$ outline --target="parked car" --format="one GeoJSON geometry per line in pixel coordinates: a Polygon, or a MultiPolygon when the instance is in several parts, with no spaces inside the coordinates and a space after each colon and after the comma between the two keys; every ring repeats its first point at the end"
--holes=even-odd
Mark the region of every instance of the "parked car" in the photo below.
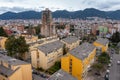
{"type": "Polygon", "coordinates": [[[110,57],[110,60],[114,59],[112,58],[114,57],[110,57]]]}
{"type": "Polygon", "coordinates": [[[120,65],[120,60],[119,61],[118,59],[117,64],[120,65]]]}
{"type": "Polygon", "coordinates": [[[110,63],[109,62],[108,67],[111,67],[113,65],[110,63]]]}
{"type": "Polygon", "coordinates": [[[109,80],[109,74],[106,74],[104,78],[105,80],[109,80]]]}
{"type": "Polygon", "coordinates": [[[109,73],[110,73],[110,72],[109,68],[106,72],[109,73]]]}
{"type": "Polygon", "coordinates": [[[112,60],[110,60],[110,63],[112,63],[112,60]]]}

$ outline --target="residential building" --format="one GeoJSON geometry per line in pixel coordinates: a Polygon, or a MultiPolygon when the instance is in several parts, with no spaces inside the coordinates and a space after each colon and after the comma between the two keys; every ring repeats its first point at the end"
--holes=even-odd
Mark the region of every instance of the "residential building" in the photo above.
{"type": "Polygon", "coordinates": [[[80,41],[77,37],[73,36],[68,36],[68,37],[61,40],[66,46],[67,49],[68,47],[68,50],[71,50],[76,47],[79,46],[80,42],[80,41]]]}
{"type": "Polygon", "coordinates": [[[56,36],[52,36],[50,37],[38,39],[34,39],[34,37],[32,40],[26,41],[28,45],[29,43],[30,47],[34,47],[33,48],[38,46],[41,45],[52,42],[59,40],[60,39],[56,36]]]}
{"type": "Polygon", "coordinates": [[[42,68],[46,70],[47,69],[54,65],[55,62],[60,60],[63,55],[63,46],[64,44],[58,40],[53,42],[45,44],[44,44],[40,46],[38,46],[35,50],[31,51],[32,66],[36,68],[42,68]]]}
{"type": "Polygon", "coordinates": [[[107,52],[108,48],[109,40],[104,38],[99,38],[92,44],[97,47],[97,49],[101,51],[102,52],[107,52]]]}
{"type": "Polygon", "coordinates": [[[48,80],[78,80],[76,78],[64,71],[65,70],[60,69],[60,70],[53,74],[48,80]]]}
{"type": "Polygon", "coordinates": [[[108,28],[104,26],[100,26],[98,27],[99,33],[99,37],[105,37],[108,32],[108,28]]]}
{"type": "Polygon", "coordinates": [[[0,55],[0,80],[32,80],[32,71],[31,64],[25,62],[20,60],[15,59],[5,55],[1,54],[0,55]]]}
{"type": "Polygon", "coordinates": [[[6,37],[0,37],[0,49],[5,49],[5,43],[7,39],[6,37]]]}
{"type": "Polygon", "coordinates": [[[61,59],[61,67],[62,69],[78,79],[79,80],[85,80],[87,73],[87,72],[91,65],[94,61],[94,58],[96,54],[96,50],[95,46],[91,44],[86,42],[87,43],[84,43],[70,51],[68,54],[61,59]]]}
{"type": "Polygon", "coordinates": [[[85,35],[87,35],[91,34],[92,30],[91,26],[89,26],[91,25],[87,23],[81,24],[83,23],[79,24],[78,22],[78,24],[74,26],[74,32],[76,37],[77,35],[77,37],[82,39],[85,35]]]}

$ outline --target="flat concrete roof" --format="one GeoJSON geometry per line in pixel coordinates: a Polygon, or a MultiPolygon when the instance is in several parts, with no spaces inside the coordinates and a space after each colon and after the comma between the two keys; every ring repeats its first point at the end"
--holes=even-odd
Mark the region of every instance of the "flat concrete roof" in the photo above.
{"type": "Polygon", "coordinates": [[[61,69],[60,70],[53,74],[48,80],[78,80],[76,78],[66,72],[61,69]]]}
{"type": "Polygon", "coordinates": [[[37,47],[39,50],[46,54],[48,54],[63,47],[64,44],[58,40],[56,41],[42,45],[37,47]]]}
{"type": "Polygon", "coordinates": [[[16,67],[16,65],[29,64],[29,63],[23,61],[10,57],[6,55],[0,54],[0,61],[6,62],[11,65],[15,65],[16,67]]]}
{"type": "Polygon", "coordinates": [[[96,47],[92,44],[86,42],[84,43],[83,43],[79,46],[70,51],[69,53],[74,56],[82,60],[83,60],[88,57],[88,56],[95,48],[96,47]]]}
{"type": "Polygon", "coordinates": [[[5,76],[7,76],[5,77],[12,75],[10,74],[14,73],[14,70],[12,70],[9,68],[3,67],[5,66],[0,65],[0,73],[5,76]]]}
{"type": "Polygon", "coordinates": [[[41,44],[45,41],[41,40],[39,41],[28,43],[26,44],[33,45],[39,43],[37,44],[41,44]]]}
{"type": "Polygon", "coordinates": [[[77,37],[73,36],[70,36],[61,40],[69,44],[73,43],[79,40],[77,37]]]}
{"type": "Polygon", "coordinates": [[[95,42],[105,45],[109,43],[109,40],[104,38],[98,38],[95,42]]]}

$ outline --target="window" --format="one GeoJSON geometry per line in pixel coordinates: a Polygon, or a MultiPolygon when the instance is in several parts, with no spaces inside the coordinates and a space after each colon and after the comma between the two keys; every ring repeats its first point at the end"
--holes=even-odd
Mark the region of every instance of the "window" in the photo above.
{"type": "Polygon", "coordinates": [[[49,58],[47,63],[49,63],[53,62],[54,59],[53,58],[49,58]]]}
{"type": "Polygon", "coordinates": [[[39,58],[39,53],[37,53],[37,58],[39,58]]]}
{"type": "Polygon", "coordinates": [[[72,72],[72,59],[70,59],[70,64],[69,69],[70,75],[72,72]]]}

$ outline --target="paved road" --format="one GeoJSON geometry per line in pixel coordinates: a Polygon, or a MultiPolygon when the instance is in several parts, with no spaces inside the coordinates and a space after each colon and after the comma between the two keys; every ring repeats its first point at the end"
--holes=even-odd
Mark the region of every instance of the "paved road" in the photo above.
{"type": "Polygon", "coordinates": [[[109,80],[120,80],[120,65],[117,65],[117,61],[120,60],[120,53],[119,55],[117,54],[113,54],[113,58],[112,65],[110,69],[109,80]]]}

